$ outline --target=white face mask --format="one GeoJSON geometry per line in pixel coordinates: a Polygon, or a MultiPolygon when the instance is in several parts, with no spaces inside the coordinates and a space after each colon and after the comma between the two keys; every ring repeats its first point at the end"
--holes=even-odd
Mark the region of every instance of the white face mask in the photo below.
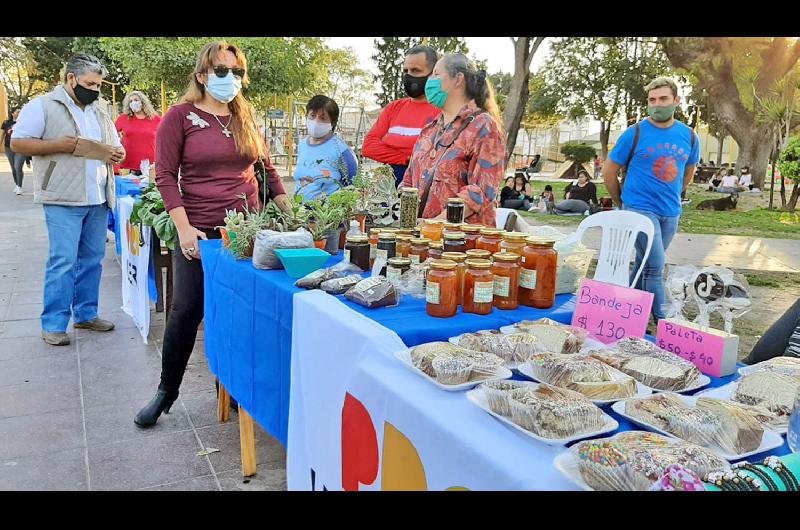
{"type": "Polygon", "coordinates": [[[314,138],[319,138],[323,137],[329,133],[332,129],[332,125],[329,123],[320,122],[311,118],[307,118],[306,124],[309,135],[314,138]]]}
{"type": "Polygon", "coordinates": [[[133,112],[138,112],[142,110],[142,102],[137,100],[135,100],[130,102],[130,107],[133,112]]]}

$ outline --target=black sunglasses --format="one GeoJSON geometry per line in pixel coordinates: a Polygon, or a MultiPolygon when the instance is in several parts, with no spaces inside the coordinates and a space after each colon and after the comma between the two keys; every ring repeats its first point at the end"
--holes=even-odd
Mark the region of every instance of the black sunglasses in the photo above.
{"type": "Polygon", "coordinates": [[[224,66],[213,66],[213,70],[217,77],[223,78],[227,76],[230,71],[235,76],[239,78],[243,78],[246,72],[244,68],[231,68],[224,66]]]}

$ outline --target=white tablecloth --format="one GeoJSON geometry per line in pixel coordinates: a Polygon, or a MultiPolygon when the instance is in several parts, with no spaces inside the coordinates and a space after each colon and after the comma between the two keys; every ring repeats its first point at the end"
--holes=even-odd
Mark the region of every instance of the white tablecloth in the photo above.
{"type": "Polygon", "coordinates": [[[472,490],[577,490],[552,465],[553,458],[565,449],[559,446],[547,446],[505,426],[467,400],[464,392],[447,392],[436,387],[401,363],[392,353],[406,347],[394,332],[347,307],[337,299],[320,291],[311,291],[295,295],[292,341],[291,392],[288,433],[287,466],[288,489],[293,490],[353,490],[426,489],[432,491],[466,488],[472,490]]]}

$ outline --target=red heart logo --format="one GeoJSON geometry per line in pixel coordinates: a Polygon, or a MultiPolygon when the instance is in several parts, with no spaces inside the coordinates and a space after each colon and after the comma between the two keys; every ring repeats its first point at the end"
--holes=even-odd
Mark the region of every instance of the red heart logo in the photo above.
{"type": "Polygon", "coordinates": [[[379,469],[379,455],[377,437],[371,418],[367,410],[361,402],[347,392],[342,411],[342,488],[346,491],[358,491],[360,484],[370,485],[376,480],[379,469]]]}

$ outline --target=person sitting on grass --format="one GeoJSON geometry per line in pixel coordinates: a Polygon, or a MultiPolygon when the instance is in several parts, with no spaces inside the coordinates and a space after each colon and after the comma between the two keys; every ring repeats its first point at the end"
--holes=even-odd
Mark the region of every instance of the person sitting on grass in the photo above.
{"type": "Polygon", "coordinates": [[[752,191],[754,188],[753,179],[752,175],[748,166],[743,166],[741,171],[741,175],[738,183],[742,190],[748,190],[752,191]]]}
{"type": "Polygon", "coordinates": [[[545,207],[547,213],[554,213],[555,198],[552,186],[548,184],[545,186],[544,190],[541,195],[541,198],[545,207]]]}
{"type": "Polygon", "coordinates": [[[707,191],[713,191],[720,186],[725,170],[719,168],[712,176],[710,180],[711,185],[707,191]]]}
{"type": "Polygon", "coordinates": [[[733,170],[728,169],[722,178],[721,183],[716,189],[717,192],[724,193],[733,193],[739,191],[739,185],[737,176],[733,172],[733,170]]]}
{"type": "Polygon", "coordinates": [[[565,189],[565,199],[555,205],[555,213],[560,215],[577,214],[585,214],[590,208],[590,204],[598,205],[596,185],[588,180],[590,179],[588,172],[581,170],[578,174],[578,182],[574,185],[570,184],[565,189]]]}
{"type": "Polygon", "coordinates": [[[519,210],[530,210],[533,198],[529,182],[523,175],[517,174],[514,178],[513,187],[504,187],[501,191],[501,207],[519,210]]]}

